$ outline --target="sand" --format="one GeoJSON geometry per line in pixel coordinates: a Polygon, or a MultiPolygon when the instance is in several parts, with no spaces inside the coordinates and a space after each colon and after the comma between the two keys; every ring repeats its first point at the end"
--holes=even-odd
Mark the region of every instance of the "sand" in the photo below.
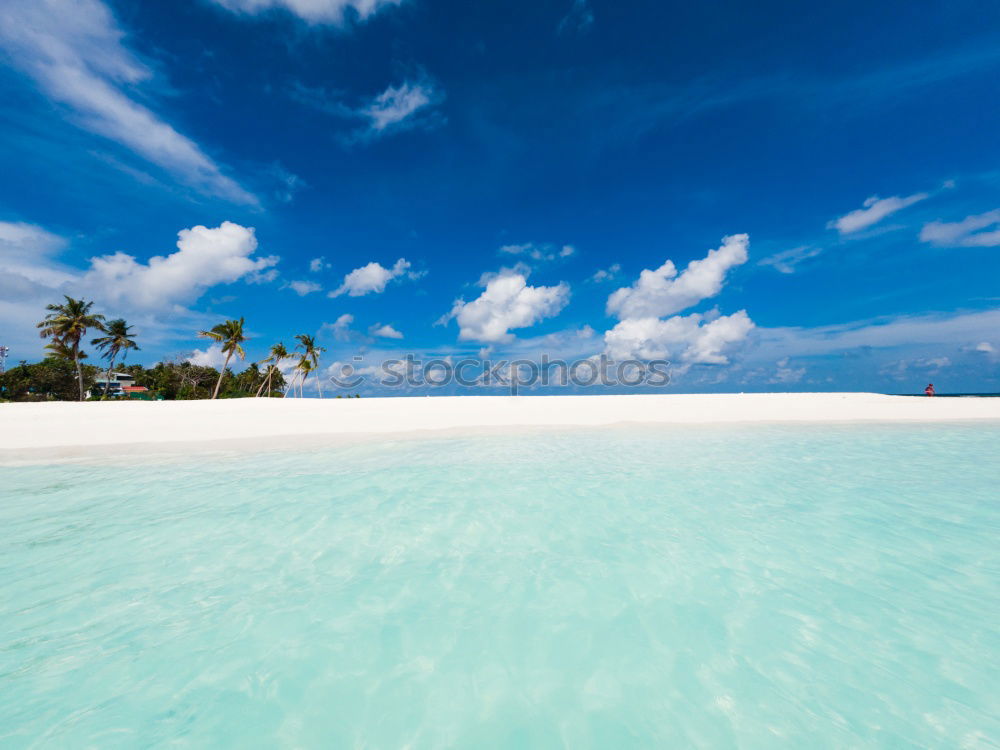
{"type": "Polygon", "coordinates": [[[228,447],[301,438],[395,434],[432,435],[441,431],[644,424],[708,424],[778,422],[933,422],[971,420],[1000,420],[1000,398],[937,398],[891,396],[867,393],[772,394],[638,395],[367,398],[357,399],[255,399],[161,402],[69,402],[0,404],[0,459],[29,455],[67,456],[114,447],[122,452],[137,446],[159,446],[181,451],[209,445],[228,447]]]}

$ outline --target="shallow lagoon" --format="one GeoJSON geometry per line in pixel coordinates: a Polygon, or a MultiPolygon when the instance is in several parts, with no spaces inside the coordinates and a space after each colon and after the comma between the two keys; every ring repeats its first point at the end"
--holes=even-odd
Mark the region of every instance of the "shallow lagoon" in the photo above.
{"type": "Polygon", "coordinates": [[[1000,582],[1000,424],[969,425],[750,426],[530,431],[414,440],[392,439],[291,450],[5,467],[0,502],[0,747],[476,747],[992,747],[1000,742],[1000,582]]]}

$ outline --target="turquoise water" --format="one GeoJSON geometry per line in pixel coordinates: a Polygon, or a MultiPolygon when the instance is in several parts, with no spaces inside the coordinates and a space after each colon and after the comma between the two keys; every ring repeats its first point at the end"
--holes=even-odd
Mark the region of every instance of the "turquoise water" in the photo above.
{"type": "Polygon", "coordinates": [[[0,740],[1,747],[576,748],[989,748],[999,743],[1000,424],[966,426],[744,427],[617,429],[374,442],[254,455],[3,468],[0,496],[0,740]]]}

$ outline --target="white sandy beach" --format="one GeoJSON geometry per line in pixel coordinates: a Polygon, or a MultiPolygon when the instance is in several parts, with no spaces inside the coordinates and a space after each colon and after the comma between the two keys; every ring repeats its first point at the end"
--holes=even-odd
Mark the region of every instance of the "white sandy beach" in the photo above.
{"type": "Polygon", "coordinates": [[[865,393],[777,394],[751,394],[373,398],[351,399],[255,399],[161,402],[69,402],[0,404],[0,454],[49,453],[56,455],[73,455],[109,446],[161,446],[179,450],[189,445],[236,443],[272,438],[370,435],[392,433],[431,434],[435,431],[493,428],[594,426],[630,424],[707,424],[777,422],[931,422],[969,420],[1000,420],[1000,398],[932,398],[893,396],[865,393]]]}

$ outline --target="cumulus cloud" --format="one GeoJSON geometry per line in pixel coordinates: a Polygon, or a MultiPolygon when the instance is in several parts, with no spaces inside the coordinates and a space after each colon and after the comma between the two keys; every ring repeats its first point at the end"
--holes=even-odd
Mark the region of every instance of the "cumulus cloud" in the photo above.
{"type": "MultiPolygon", "coordinates": [[[[0,221],[0,320],[4,321],[5,344],[34,357],[42,347],[34,325],[43,317],[45,303],[60,301],[63,294],[95,300],[99,311],[112,317],[123,316],[138,327],[146,346],[182,335],[187,338],[193,328],[209,323],[188,307],[213,285],[258,280],[272,270],[278,258],[257,256],[253,230],[227,222],[217,228],[196,227],[180,232],[176,252],[144,262],[124,253],[91,258],[83,269],[60,262],[58,253],[68,244],[63,238],[35,225],[0,221]]],[[[230,300],[222,299],[215,304],[225,304],[230,300]]]]}
{"type": "Polygon", "coordinates": [[[318,283],[306,280],[295,280],[287,283],[286,286],[294,291],[300,296],[304,296],[321,290],[322,286],[318,283]]]}
{"type": "Polygon", "coordinates": [[[381,338],[398,339],[402,339],[404,335],[389,324],[381,324],[377,323],[369,328],[370,335],[381,338]]]}
{"type": "Polygon", "coordinates": [[[0,48],[7,51],[10,62],[31,77],[49,98],[72,109],[80,126],[119,143],[201,191],[243,204],[256,204],[258,199],[224,174],[219,166],[192,141],[165,122],[133,94],[153,74],[123,43],[124,34],[108,7],[99,0],[5,0],[0,6],[0,48]]]}
{"type": "Polygon", "coordinates": [[[226,221],[216,228],[198,226],[178,232],[177,251],[168,255],[151,257],[148,263],[141,263],[133,256],[120,252],[91,259],[91,266],[81,280],[81,285],[109,303],[124,302],[134,308],[165,309],[195,301],[209,287],[223,283],[230,283],[273,266],[280,260],[275,256],[253,257],[258,244],[253,229],[226,221]]]}
{"type": "Polygon", "coordinates": [[[15,278],[33,282],[35,299],[45,296],[57,299],[62,294],[85,295],[132,311],[183,312],[183,306],[195,301],[210,287],[266,274],[280,260],[275,256],[256,257],[257,241],[253,230],[228,221],[216,228],[198,226],[180,231],[176,251],[168,255],[151,257],[146,264],[123,252],[90,258],[88,269],[83,271],[58,264],[46,255],[65,245],[61,238],[33,225],[0,222],[0,278],[15,278]]]}
{"type": "Polygon", "coordinates": [[[930,222],[923,227],[920,234],[921,241],[944,247],[991,247],[1000,246],[1000,209],[969,216],[959,222],[930,222]]]}
{"type": "Polygon", "coordinates": [[[399,258],[391,268],[387,268],[376,262],[371,262],[348,273],[345,277],[340,287],[328,294],[331,298],[346,294],[350,296],[361,296],[371,293],[380,293],[384,291],[387,285],[391,281],[405,276],[411,280],[419,278],[422,274],[418,272],[410,271],[411,264],[403,258],[399,258]]]}
{"type": "Polygon", "coordinates": [[[604,334],[605,352],[614,360],[638,359],[642,360],[669,359],[690,364],[727,364],[729,360],[724,352],[729,346],[743,340],[754,326],[744,309],[728,316],[711,317],[696,313],[685,316],[674,316],[664,320],[654,317],[626,318],[604,334]]]}
{"type": "Polygon", "coordinates": [[[225,362],[226,356],[222,351],[221,345],[217,344],[213,344],[204,350],[196,349],[186,358],[187,362],[193,365],[221,369],[225,362]]]}
{"type": "Polygon", "coordinates": [[[504,270],[497,274],[484,276],[480,283],[486,288],[479,297],[469,303],[461,299],[456,300],[450,313],[444,317],[443,322],[454,318],[459,324],[459,339],[489,343],[509,342],[515,338],[510,329],[525,328],[559,313],[569,301],[570,289],[564,282],[554,286],[528,286],[526,273],[504,270]]]}
{"type": "Polygon", "coordinates": [[[745,233],[724,237],[719,248],[709,250],[705,258],[693,260],[680,275],[670,259],[655,270],[644,269],[633,286],[618,289],[608,298],[607,311],[621,321],[604,334],[605,351],[613,359],[667,359],[687,365],[700,364],[728,364],[726,351],[745,339],[754,326],[744,309],[725,317],[714,310],[705,314],[696,313],[685,316],[673,315],[721,292],[728,270],[748,261],[749,237],[745,233]]]}
{"type": "Polygon", "coordinates": [[[354,321],[354,316],[346,313],[341,315],[332,323],[324,323],[321,327],[321,331],[329,331],[337,341],[346,341],[350,340],[352,334],[351,327],[354,321]]]}
{"type": "Polygon", "coordinates": [[[607,311],[622,320],[633,318],[656,318],[675,313],[716,295],[722,290],[726,274],[731,268],[747,262],[749,238],[745,233],[724,237],[721,247],[709,251],[705,258],[691,262],[679,276],[673,261],[668,260],[656,270],[643,270],[637,282],[630,287],[620,288],[611,295],[607,302],[607,311]]]}
{"type": "Polygon", "coordinates": [[[275,9],[283,9],[310,23],[339,25],[344,23],[350,13],[363,21],[374,15],[384,8],[399,5],[403,0],[212,0],[217,4],[231,11],[247,14],[256,14],[275,9]]]}
{"type": "Polygon", "coordinates": [[[861,209],[857,209],[829,222],[828,228],[836,229],[841,235],[849,234],[862,230],[911,205],[924,200],[930,196],[926,193],[919,193],[904,197],[896,196],[882,199],[877,196],[871,196],[865,200],[861,209]]]}

